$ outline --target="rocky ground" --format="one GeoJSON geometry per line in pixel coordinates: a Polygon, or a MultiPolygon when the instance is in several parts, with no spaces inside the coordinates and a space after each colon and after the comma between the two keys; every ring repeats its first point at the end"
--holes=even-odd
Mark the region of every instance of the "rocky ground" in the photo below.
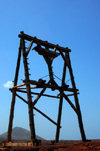
{"type": "MultiPolygon", "coordinates": [[[[25,146],[18,146],[18,143],[17,145],[12,147],[8,147],[4,146],[0,148],[0,150],[6,150],[11,151],[9,150],[16,151],[26,150],[29,151],[27,150],[34,151],[100,151],[100,140],[90,140],[92,141],[85,142],[85,143],[81,141],[60,141],[59,143],[55,144],[54,145],[52,141],[52,144],[51,141],[42,141],[41,145],[39,146],[27,146],[29,147],[25,146]]],[[[26,145],[23,143],[22,143],[22,144],[26,145]]]]}

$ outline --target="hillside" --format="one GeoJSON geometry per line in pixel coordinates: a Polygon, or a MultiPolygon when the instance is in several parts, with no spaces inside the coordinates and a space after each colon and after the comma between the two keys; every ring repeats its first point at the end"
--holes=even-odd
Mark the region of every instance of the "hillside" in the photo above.
{"type": "MultiPolygon", "coordinates": [[[[20,127],[16,127],[12,129],[12,140],[25,140],[29,141],[30,139],[30,131],[29,131],[26,129],[20,127]]],[[[0,139],[5,140],[7,139],[7,132],[4,133],[0,135],[0,139]]],[[[37,139],[41,140],[45,140],[44,139],[38,136],[37,137],[36,135],[37,139]]]]}

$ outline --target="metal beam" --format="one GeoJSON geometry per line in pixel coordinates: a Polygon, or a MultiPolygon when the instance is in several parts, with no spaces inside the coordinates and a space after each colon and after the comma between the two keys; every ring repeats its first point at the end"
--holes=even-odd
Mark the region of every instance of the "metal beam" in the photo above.
{"type": "MultiPolygon", "coordinates": [[[[59,99],[60,97],[55,96],[46,94],[42,94],[42,96],[44,96],[54,98],[59,99]]],[[[18,89],[16,89],[16,92],[21,92],[26,93],[28,92],[18,89]]],[[[31,92],[31,94],[38,95],[41,93],[31,92]]]]}
{"type": "MultiPolygon", "coordinates": [[[[53,85],[55,86],[51,85],[47,84],[49,83],[45,83],[41,85],[41,84],[38,83],[40,82],[33,80],[29,80],[28,82],[33,85],[36,85],[36,87],[31,87],[31,89],[38,88],[51,88],[52,89],[62,91],[60,90],[66,91],[73,92],[77,91],[75,92],[80,91],[78,89],[70,88],[65,87],[65,89],[62,85],[61,87],[57,85],[58,86],[53,85]]],[[[25,82],[27,81],[23,80],[24,83],[27,83],[25,82]]],[[[27,89],[25,88],[18,88],[21,89],[27,89]]]]}
{"type": "Polygon", "coordinates": [[[29,118],[29,124],[30,128],[31,140],[34,145],[34,142],[36,142],[36,140],[35,127],[33,114],[32,103],[32,99],[31,92],[30,83],[28,82],[29,80],[29,73],[28,64],[26,56],[25,44],[25,40],[23,38],[22,41],[22,45],[23,59],[24,68],[25,74],[25,80],[27,81],[26,88],[27,94],[28,104],[29,118]]]}
{"type": "MultiPolygon", "coordinates": [[[[32,105],[32,108],[42,115],[51,122],[57,126],[57,123],[54,121],[49,117],[41,111],[32,105]]],[[[29,103],[23,98],[16,93],[16,96],[22,100],[27,104],[29,103]]],[[[60,127],[61,129],[61,126],[60,127]]]]}
{"type": "MultiPolygon", "coordinates": [[[[9,119],[8,132],[8,141],[11,141],[12,128],[13,124],[14,111],[15,105],[16,94],[16,90],[14,90],[12,94],[12,99],[10,113],[9,119]]],[[[22,44],[22,40],[20,40],[20,45],[18,55],[17,63],[15,75],[14,82],[14,86],[18,85],[17,84],[19,72],[20,65],[21,55],[22,44]]]]}
{"type": "MultiPolygon", "coordinates": [[[[78,98],[76,90],[74,93],[74,97],[76,106],[76,108],[78,112],[77,117],[78,115],[78,121],[81,135],[83,141],[86,141],[86,137],[83,124],[82,119],[82,117],[79,103],[78,98]]],[[[74,79],[73,73],[72,69],[71,64],[69,53],[67,53],[67,61],[70,63],[68,65],[70,76],[73,89],[76,89],[76,85],[74,79]]]]}
{"type": "Polygon", "coordinates": [[[65,99],[70,105],[76,113],[77,115],[78,113],[78,112],[76,108],[72,103],[68,97],[68,96],[63,93],[63,95],[65,99]]]}
{"type": "MultiPolygon", "coordinates": [[[[39,93],[37,97],[32,104],[35,105],[37,103],[41,96],[43,96],[43,94],[46,90],[46,88],[43,88],[41,92],[39,93]]],[[[49,82],[48,83],[49,85],[49,82]]]]}
{"type": "MultiPolygon", "coordinates": [[[[56,132],[56,142],[60,141],[59,140],[60,130],[59,126],[61,122],[62,109],[63,101],[63,88],[60,92],[60,97],[59,108],[58,115],[57,124],[58,124],[56,132]]],[[[62,82],[62,88],[65,82],[66,72],[66,64],[64,63],[63,71],[62,82]]],[[[66,55],[66,54],[65,53],[65,55],[66,55]]]]}
{"type": "Polygon", "coordinates": [[[18,38],[22,38],[29,41],[33,41],[34,43],[39,44],[46,47],[48,46],[50,48],[54,49],[55,48],[57,50],[61,50],[63,52],[71,52],[71,51],[68,47],[66,48],[62,47],[58,45],[53,44],[46,41],[43,41],[35,37],[33,37],[23,33],[22,31],[18,36],[20,37],[18,38]]]}
{"type": "Polygon", "coordinates": [[[29,53],[33,44],[33,39],[30,44],[26,53],[26,55],[27,57],[29,53]]]}

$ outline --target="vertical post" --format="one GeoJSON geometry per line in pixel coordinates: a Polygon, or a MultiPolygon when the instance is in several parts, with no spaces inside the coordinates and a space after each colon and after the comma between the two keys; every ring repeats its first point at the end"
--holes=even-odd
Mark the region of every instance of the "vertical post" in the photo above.
{"type": "MultiPolygon", "coordinates": [[[[84,129],[83,125],[81,112],[79,103],[78,98],[76,90],[74,93],[74,97],[76,106],[78,112],[77,117],[78,115],[78,121],[81,135],[83,141],[86,141],[86,138],[84,129]]],[[[73,89],[76,89],[76,86],[74,78],[72,69],[71,64],[69,53],[68,53],[67,57],[68,61],[67,59],[68,63],[68,66],[71,79],[71,81],[73,89]]]]}
{"type": "MultiPolygon", "coordinates": [[[[57,124],[56,137],[56,142],[58,142],[59,141],[60,129],[61,117],[62,111],[63,97],[63,90],[61,90],[60,93],[60,99],[59,106],[58,117],[57,124]]],[[[66,74],[66,63],[64,62],[63,74],[62,79],[62,87],[64,85],[66,74]]],[[[65,56],[66,58],[66,53],[65,56]]]]}
{"type": "Polygon", "coordinates": [[[27,96],[28,104],[29,118],[29,123],[31,136],[31,140],[33,144],[34,144],[36,140],[35,131],[34,121],[33,114],[32,101],[31,90],[29,80],[29,70],[28,72],[29,68],[28,70],[28,65],[26,56],[25,43],[24,39],[22,39],[22,43],[23,49],[22,48],[23,54],[23,60],[25,75],[26,86],[27,96]]]}
{"type": "MultiPolygon", "coordinates": [[[[11,141],[12,128],[13,124],[14,111],[15,103],[16,95],[16,91],[14,88],[12,95],[12,99],[10,113],[9,119],[8,132],[8,141],[11,141]]],[[[15,75],[14,82],[14,86],[18,85],[17,84],[19,71],[20,66],[21,54],[21,46],[22,44],[20,39],[20,45],[18,55],[17,63],[15,75]]]]}

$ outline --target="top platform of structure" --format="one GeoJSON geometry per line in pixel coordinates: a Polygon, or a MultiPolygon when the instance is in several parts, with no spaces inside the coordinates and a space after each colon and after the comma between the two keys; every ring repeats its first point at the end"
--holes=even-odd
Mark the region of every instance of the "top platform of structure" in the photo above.
{"type": "Polygon", "coordinates": [[[19,36],[18,34],[19,38],[22,38],[28,41],[32,41],[32,42],[43,46],[46,47],[53,49],[54,49],[64,52],[71,52],[71,48],[70,50],[67,46],[66,48],[58,45],[59,44],[54,44],[47,42],[49,41],[44,41],[37,38],[38,37],[33,37],[29,35],[25,34],[23,33],[25,32],[20,32],[19,36]]]}

